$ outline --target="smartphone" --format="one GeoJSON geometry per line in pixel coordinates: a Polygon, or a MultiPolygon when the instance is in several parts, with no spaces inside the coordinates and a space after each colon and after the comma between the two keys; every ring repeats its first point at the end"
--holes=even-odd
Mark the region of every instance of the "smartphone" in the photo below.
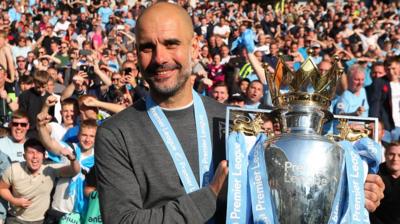
{"type": "Polygon", "coordinates": [[[132,72],[132,68],[125,68],[124,71],[125,74],[130,74],[132,72]]]}
{"type": "Polygon", "coordinates": [[[92,54],[92,51],[88,50],[80,50],[79,53],[81,55],[87,55],[85,56],[90,55],[92,54]]]}

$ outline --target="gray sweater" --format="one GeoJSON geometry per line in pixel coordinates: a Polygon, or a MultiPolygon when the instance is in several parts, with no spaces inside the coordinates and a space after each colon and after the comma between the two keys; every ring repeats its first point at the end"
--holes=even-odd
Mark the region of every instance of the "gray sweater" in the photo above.
{"type": "MultiPolygon", "coordinates": [[[[172,159],[165,145],[147,114],[144,101],[140,100],[136,104],[107,120],[97,132],[95,149],[96,167],[98,186],[103,222],[112,224],[123,223],[204,223],[216,214],[218,220],[225,217],[225,206],[217,206],[217,199],[209,187],[204,187],[190,194],[186,194],[172,159]]],[[[177,111],[164,111],[176,134],[198,182],[199,182],[199,170],[197,142],[193,105],[189,108],[177,111]]],[[[223,131],[225,116],[225,106],[207,98],[202,98],[207,112],[212,136],[213,148],[213,158],[214,168],[218,165],[220,160],[225,159],[225,145],[223,131]]]]}

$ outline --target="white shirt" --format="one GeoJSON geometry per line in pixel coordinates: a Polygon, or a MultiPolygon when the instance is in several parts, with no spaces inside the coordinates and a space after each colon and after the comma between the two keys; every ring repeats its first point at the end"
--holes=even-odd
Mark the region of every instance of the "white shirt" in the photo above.
{"type": "Polygon", "coordinates": [[[396,127],[400,127],[400,82],[390,82],[392,97],[391,96],[392,102],[392,116],[396,127]]]}
{"type": "Polygon", "coordinates": [[[67,31],[68,27],[70,24],[70,22],[68,21],[64,21],[62,24],[59,20],[59,22],[57,22],[54,28],[54,32],[56,32],[56,33],[61,30],[63,31],[67,31]]]}
{"type": "Polygon", "coordinates": [[[58,140],[56,141],[61,141],[63,138],[68,129],[63,125],[56,122],[50,122],[49,124],[51,128],[51,136],[52,138],[58,140]]]}

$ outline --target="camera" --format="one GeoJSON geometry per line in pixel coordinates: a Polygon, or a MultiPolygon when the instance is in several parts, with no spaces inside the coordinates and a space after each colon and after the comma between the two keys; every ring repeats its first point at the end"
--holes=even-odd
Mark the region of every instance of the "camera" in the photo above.
{"type": "Polygon", "coordinates": [[[125,74],[128,74],[132,72],[132,68],[125,68],[124,71],[125,74]]]}
{"type": "Polygon", "coordinates": [[[85,65],[80,65],[79,70],[84,72],[88,75],[88,79],[90,80],[94,80],[96,78],[94,70],[94,67],[93,66],[85,65]]]}

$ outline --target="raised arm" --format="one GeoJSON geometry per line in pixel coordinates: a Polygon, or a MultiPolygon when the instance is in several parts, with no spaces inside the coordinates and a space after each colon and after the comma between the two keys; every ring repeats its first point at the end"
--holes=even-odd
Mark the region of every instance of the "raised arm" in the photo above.
{"type": "Polygon", "coordinates": [[[117,32],[120,33],[124,35],[129,39],[128,44],[133,43],[136,41],[135,37],[131,35],[124,31],[121,30],[117,32]]]}
{"type": "Polygon", "coordinates": [[[48,35],[47,31],[44,31],[44,32],[36,42],[30,45],[30,47],[32,51],[36,49],[36,47],[41,46],[42,42],[47,35],[48,37],[48,35]]]}
{"type": "Polygon", "coordinates": [[[87,75],[86,73],[82,71],[78,71],[78,73],[76,73],[72,79],[72,82],[65,88],[61,94],[61,101],[62,101],[72,96],[75,90],[80,88],[79,87],[84,84],[83,83],[87,75]]]}
{"type": "Polygon", "coordinates": [[[88,98],[84,99],[82,103],[86,106],[91,107],[97,107],[108,111],[113,113],[117,113],[125,109],[125,106],[113,103],[105,102],[89,97],[91,98],[88,98]]]}
{"type": "Polygon", "coordinates": [[[48,113],[42,112],[37,115],[37,124],[38,136],[45,148],[53,153],[58,155],[62,155],[66,154],[63,146],[58,141],[51,137],[50,132],[50,131],[47,126],[49,122],[50,122],[52,118],[48,113]]]}
{"type": "Polygon", "coordinates": [[[94,69],[95,74],[98,76],[107,88],[111,85],[112,85],[112,82],[110,78],[107,74],[102,71],[101,70],[99,66],[99,58],[98,58],[96,53],[95,53],[90,56],[89,55],[89,60],[92,62],[94,69]]]}
{"type": "Polygon", "coordinates": [[[7,63],[7,67],[10,73],[10,78],[6,77],[6,82],[11,83],[13,83],[15,81],[16,71],[15,65],[13,59],[11,48],[8,44],[7,44],[5,48],[5,54],[7,63]]]}
{"type": "MultiPolygon", "coordinates": [[[[262,66],[261,62],[259,61],[258,60],[254,54],[255,53],[248,53],[248,57],[251,65],[259,79],[263,84],[267,84],[266,78],[265,75],[265,71],[263,67],[262,66]]],[[[270,73],[273,70],[273,68],[269,66],[268,66],[269,68],[270,73]],[[272,70],[270,70],[271,68],[272,70]]]]}

